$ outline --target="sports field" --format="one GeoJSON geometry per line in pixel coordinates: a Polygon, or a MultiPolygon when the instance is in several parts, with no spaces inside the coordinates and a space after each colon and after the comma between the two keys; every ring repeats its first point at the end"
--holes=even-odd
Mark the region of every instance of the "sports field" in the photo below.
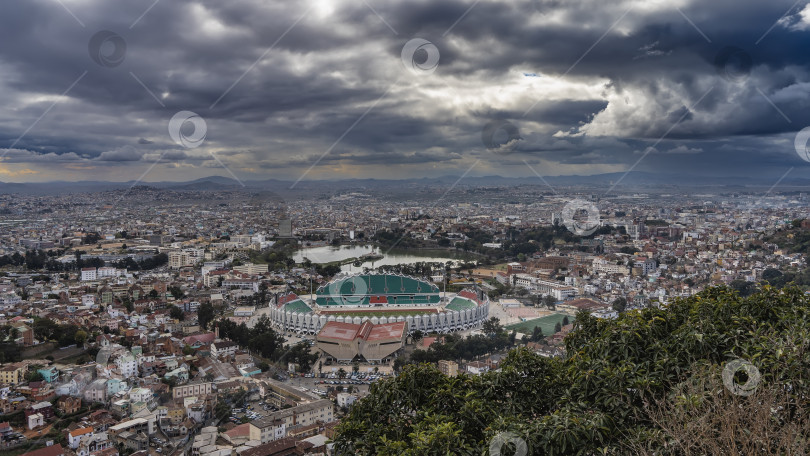
{"type": "MultiPolygon", "coordinates": [[[[567,316],[565,314],[556,313],[547,316],[505,326],[506,330],[514,330],[521,333],[531,335],[536,326],[540,327],[545,337],[554,334],[555,325],[559,322],[562,326],[563,319],[567,316]]],[[[568,315],[569,323],[574,323],[575,317],[568,315]]]]}

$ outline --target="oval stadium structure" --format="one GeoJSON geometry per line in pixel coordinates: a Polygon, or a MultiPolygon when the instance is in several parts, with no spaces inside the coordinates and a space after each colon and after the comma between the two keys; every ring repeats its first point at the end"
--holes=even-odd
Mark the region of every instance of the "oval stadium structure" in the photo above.
{"type": "Polygon", "coordinates": [[[309,300],[292,293],[278,295],[270,307],[270,318],[274,326],[281,331],[303,335],[315,335],[329,322],[349,323],[359,325],[368,320],[374,325],[398,322],[406,322],[405,331],[409,334],[417,330],[427,333],[448,333],[477,328],[488,318],[489,300],[486,294],[479,290],[469,289],[444,297],[435,284],[406,275],[370,273],[339,277],[320,287],[309,300]]]}

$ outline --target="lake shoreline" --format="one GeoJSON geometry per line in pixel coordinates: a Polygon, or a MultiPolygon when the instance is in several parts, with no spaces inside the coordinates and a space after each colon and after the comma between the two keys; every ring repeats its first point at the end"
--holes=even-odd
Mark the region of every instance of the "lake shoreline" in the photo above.
{"type": "Polygon", "coordinates": [[[430,263],[444,263],[449,262],[460,263],[475,262],[478,256],[470,252],[460,252],[454,249],[436,248],[410,248],[385,250],[383,246],[376,243],[359,244],[345,244],[337,246],[326,245],[302,247],[296,250],[293,257],[296,263],[302,263],[305,257],[315,264],[324,265],[340,265],[345,272],[356,272],[366,267],[371,268],[400,264],[412,264],[421,262],[430,263]],[[363,255],[381,254],[384,258],[372,260],[363,260],[363,255]],[[354,265],[358,260],[362,262],[360,266],[354,265]]]}

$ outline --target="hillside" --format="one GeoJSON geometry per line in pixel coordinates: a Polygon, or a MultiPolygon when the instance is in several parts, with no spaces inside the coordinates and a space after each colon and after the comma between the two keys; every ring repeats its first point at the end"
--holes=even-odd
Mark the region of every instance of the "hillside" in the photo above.
{"type": "Polygon", "coordinates": [[[373,385],[370,396],[355,404],[340,426],[336,442],[338,454],[379,455],[475,455],[496,454],[501,442],[507,442],[500,454],[520,454],[571,455],[612,454],[702,455],[751,454],[807,454],[810,449],[810,421],[808,417],[808,379],[810,364],[810,299],[797,288],[778,289],[767,287],[744,299],[728,288],[711,288],[693,297],[677,300],[666,308],[628,312],[615,321],[599,320],[583,313],[577,316],[575,329],[566,340],[567,359],[546,359],[523,349],[511,351],[501,370],[478,377],[463,375],[452,379],[441,375],[435,367],[426,364],[407,367],[399,377],[373,385]]]}

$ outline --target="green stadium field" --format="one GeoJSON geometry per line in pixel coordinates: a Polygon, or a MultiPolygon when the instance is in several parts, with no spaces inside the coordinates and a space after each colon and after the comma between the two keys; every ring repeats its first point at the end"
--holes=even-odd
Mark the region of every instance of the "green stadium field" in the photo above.
{"type": "MultiPolygon", "coordinates": [[[[521,333],[531,335],[535,327],[540,326],[544,336],[549,336],[553,334],[555,326],[558,322],[562,325],[563,320],[567,315],[558,313],[556,314],[552,314],[547,316],[505,326],[506,330],[514,330],[521,333]]],[[[568,315],[569,323],[573,323],[575,321],[575,317],[568,315]]]]}

